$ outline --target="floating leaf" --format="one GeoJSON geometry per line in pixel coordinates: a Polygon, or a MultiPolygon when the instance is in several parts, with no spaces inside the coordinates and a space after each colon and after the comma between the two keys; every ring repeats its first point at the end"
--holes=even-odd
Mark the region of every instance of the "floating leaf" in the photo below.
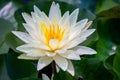
{"type": "Polygon", "coordinates": [[[7,53],[8,51],[8,45],[7,47],[6,43],[4,43],[6,35],[15,28],[13,26],[8,20],[6,20],[2,18],[0,18],[0,54],[7,53]]]}
{"type": "Polygon", "coordinates": [[[34,65],[34,63],[32,63],[32,62],[19,59],[17,59],[17,55],[14,51],[10,50],[6,57],[6,61],[7,69],[9,75],[12,80],[15,80],[21,78],[28,77],[32,76],[30,77],[37,77],[37,70],[34,65]]]}
{"type": "Polygon", "coordinates": [[[83,79],[84,80],[113,80],[113,78],[111,74],[112,73],[110,73],[104,68],[103,63],[99,60],[95,58],[91,58],[87,59],[88,58],[82,58],[82,60],[78,61],[74,61],[74,65],[76,73],[76,77],[79,78],[79,77],[83,79]]]}
{"type": "Polygon", "coordinates": [[[112,0],[107,1],[109,0],[99,0],[97,5],[96,12],[98,14],[103,11],[110,9],[113,7],[117,6],[120,5],[112,0]]]}
{"type": "Polygon", "coordinates": [[[15,51],[18,52],[16,49],[16,47],[17,47],[23,44],[23,42],[11,33],[10,33],[6,36],[6,40],[5,40],[8,46],[15,51]]]}
{"type": "Polygon", "coordinates": [[[113,32],[110,31],[110,26],[109,19],[104,18],[100,18],[97,23],[97,29],[99,37],[99,39],[97,43],[96,44],[96,49],[98,53],[96,56],[100,59],[104,61],[106,58],[115,53],[116,46],[111,40],[111,36],[109,35],[113,32]]]}
{"type": "Polygon", "coordinates": [[[7,44],[5,42],[1,45],[0,50],[0,54],[8,53],[9,48],[7,44]]]}

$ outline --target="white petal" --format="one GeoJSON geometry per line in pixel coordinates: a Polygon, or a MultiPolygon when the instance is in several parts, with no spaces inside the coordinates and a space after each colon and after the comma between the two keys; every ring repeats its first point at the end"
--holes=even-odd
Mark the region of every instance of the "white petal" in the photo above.
{"type": "Polygon", "coordinates": [[[60,41],[59,46],[60,47],[66,46],[64,45],[66,44],[70,41],[68,40],[69,36],[67,35],[64,36],[66,37],[62,38],[64,39],[60,41]]]}
{"type": "Polygon", "coordinates": [[[72,26],[76,23],[79,11],[79,9],[76,9],[71,13],[70,18],[70,25],[72,26]]]}
{"type": "Polygon", "coordinates": [[[85,26],[88,20],[89,19],[82,19],[84,20],[79,20],[81,21],[77,22],[75,26],[70,29],[69,38],[70,40],[79,35],[80,35],[80,34],[82,30],[85,26]]]}
{"type": "Polygon", "coordinates": [[[33,31],[31,27],[30,29],[30,26],[28,24],[24,23],[23,24],[24,27],[28,33],[32,33],[33,31]]]}
{"type": "Polygon", "coordinates": [[[20,54],[22,55],[18,56],[19,59],[23,59],[32,60],[38,60],[40,58],[38,57],[34,57],[28,56],[25,54],[20,54]]]}
{"type": "Polygon", "coordinates": [[[59,24],[60,22],[60,27],[64,28],[63,27],[66,29],[69,25],[69,11],[66,11],[63,16],[60,20],[59,24]]]}
{"type": "Polygon", "coordinates": [[[17,50],[18,50],[22,52],[27,53],[28,56],[35,57],[39,57],[47,55],[44,53],[46,52],[38,48],[33,48],[28,46],[27,48],[27,45],[23,45],[18,47],[17,46],[17,50]]]}
{"type": "Polygon", "coordinates": [[[17,31],[13,31],[11,32],[19,38],[26,43],[30,43],[33,39],[31,38],[29,34],[23,32],[17,31]]]}
{"type": "Polygon", "coordinates": [[[32,22],[33,24],[32,20],[32,18],[29,14],[25,13],[22,13],[22,15],[26,22],[28,23],[32,22]]]}
{"type": "Polygon", "coordinates": [[[53,61],[52,58],[48,57],[41,57],[38,62],[37,69],[37,70],[41,70],[42,69],[48,65],[53,61]]]}
{"type": "Polygon", "coordinates": [[[72,63],[69,59],[68,61],[68,65],[67,72],[69,72],[73,77],[75,75],[74,68],[72,63]]]}
{"type": "Polygon", "coordinates": [[[42,74],[42,79],[45,80],[50,80],[48,76],[44,74],[42,74]]]}
{"type": "Polygon", "coordinates": [[[31,33],[37,33],[39,29],[39,28],[33,19],[30,15],[26,13],[22,13],[22,15],[25,20],[28,26],[29,25],[28,29],[29,28],[31,28],[33,32],[31,33]]]}
{"type": "Polygon", "coordinates": [[[64,49],[60,49],[62,50],[58,50],[54,51],[57,53],[61,53],[61,54],[66,52],[68,50],[64,49]]]}
{"type": "Polygon", "coordinates": [[[59,6],[59,4],[55,4],[55,2],[53,2],[51,6],[49,14],[49,17],[52,21],[53,18],[57,18],[59,20],[61,17],[61,12],[59,6]]]}
{"type": "MultiPolygon", "coordinates": [[[[75,35],[74,33],[74,37],[72,34],[73,38],[72,36],[73,40],[71,40],[67,43],[66,44],[64,47],[66,49],[72,48],[76,46],[86,40],[87,37],[92,34],[95,30],[96,29],[89,29],[85,31],[78,35],[77,34],[75,35]],[[76,37],[76,35],[77,35],[77,36],[76,37]]],[[[71,37],[71,36],[70,35],[70,37],[71,37]]]]}
{"type": "Polygon", "coordinates": [[[22,15],[28,25],[34,30],[36,30],[36,28],[34,24],[34,22],[32,18],[29,14],[25,13],[22,13],[22,15]]]}
{"type": "Polygon", "coordinates": [[[56,63],[61,69],[65,71],[67,69],[68,65],[68,61],[64,58],[58,55],[54,56],[53,58],[56,63]]]}
{"type": "Polygon", "coordinates": [[[60,69],[56,64],[56,68],[57,74],[60,70],[60,69]]]}
{"type": "Polygon", "coordinates": [[[95,30],[96,29],[89,29],[87,30],[82,33],[81,34],[82,37],[87,37],[91,35],[95,30]]]}
{"type": "Polygon", "coordinates": [[[89,21],[82,30],[82,31],[86,31],[90,26],[93,22],[94,21],[89,21]]]}
{"type": "Polygon", "coordinates": [[[39,24],[39,23],[41,20],[40,16],[34,12],[31,12],[32,18],[34,21],[34,22],[39,24]]]}
{"type": "Polygon", "coordinates": [[[28,24],[23,26],[25,27],[25,29],[30,32],[28,33],[34,38],[41,41],[42,42],[46,41],[45,40],[44,36],[43,31],[41,28],[41,23],[45,23],[46,26],[49,26],[49,22],[50,23],[48,18],[45,13],[41,12],[41,18],[38,14],[31,12],[32,17],[35,23],[34,26],[35,24],[36,29],[37,30],[35,30],[31,28],[30,28],[28,24]]]}
{"type": "Polygon", "coordinates": [[[55,49],[57,48],[58,44],[58,39],[51,39],[49,42],[50,47],[54,50],[55,49]]]}
{"type": "Polygon", "coordinates": [[[41,16],[42,21],[46,23],[46,24],[50,24],[50,20],[47,15],[43,12],[42,11],[41,16]]]}
{"type": "Polygon", "coordinates": [[[45,56],[46,55],[46,51],[42,49],[41,50],[38,46],[37,48],[37,45],[27,44],[20,46],[16,48],[18,50],[25,53],[29,53],[27,55],[35,57],[45,56]]]}
{"type": "Polygon", "coordinates": [[[34,12],[40,16],[41,14],[41,13],[40,9],[36,6],[34,4],[34,12]]]}
{"type": "Polygon", "coordinates": [[[36,39],[37,34],[38,35],[35,30],[34,32],[33,29],[27,24],[23,23],[23,25],[26,30],[30,35],[33,39],[36,39]]]}
{"type": "Polygon", "coordinates": [[[58,55],[62,55],[60,56],[64,57],[68,59],[75,60],[80,60],[80,56],[79,55],[74,52],[76,51],[70,50],[67,51],[63,54],[58,53],[60,54],[58,55]]]}
{"type": "Polygon", "coordinates": [[[81,27],[79,28],[80,30],[84,28],[88,20],[89,19],[82,19],[84,20],[79,20],[81,21],[77,22],[75,26],[77,27],[81,27]]]}
{"type": "Polygon", "coordinates": [[[56,53],[54,52],[46,52],[46,54],[48,57],[52,57],[56,55],[56,53]]]}
{"type": "Polygon", "coordinates": [[[94,54],[98,53],[94,50],[90,48],[83,46],[76,46],[76,47],[72,49],[77,52],[76,53],[76,54],[83,55],[88,55],[86,54],[92,55],[90,54],[94,54]]]}
{"type": "Polygon", "coordinates": [[[46,46],[42,44],[37,43],[39,44],[34,43],[36,44],[32,43],[29,43],[31,44],[25,44],[21,46],[20,46],[16,49],[20,50],[18,49],[23,49],[27,48],[25,49],[30,48],[36,48],[44,50],[48,50],[50,49],[46,46]]]}
{"type": "Polygon", "coordinates": [[[72,40],[65,44],[66,45],[62,48],[66,49],[69,49],[74,47],[86,40],[87,39],[83,37],[83,38],[78,36],[78,37],[72,40]]]}

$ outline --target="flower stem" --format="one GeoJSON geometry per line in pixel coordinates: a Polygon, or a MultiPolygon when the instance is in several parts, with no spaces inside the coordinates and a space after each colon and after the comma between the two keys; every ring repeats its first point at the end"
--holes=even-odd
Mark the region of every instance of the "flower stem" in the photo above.
{"type": "Polygon", "coordinates": [[[54,60],[51,65],[52,65],[52,73],[55,74],[57,73],[56,68],[56,64],[54,60]]]}

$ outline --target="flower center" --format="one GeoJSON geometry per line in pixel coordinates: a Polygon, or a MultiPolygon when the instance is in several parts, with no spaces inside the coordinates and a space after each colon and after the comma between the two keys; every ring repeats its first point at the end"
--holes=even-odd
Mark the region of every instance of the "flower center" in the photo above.
{"type": "Polygon", "coordinates": [[[41,30],[45,38],[45,42],[44,40],[45,43],[52,51],[58,49],[59,47],[59,43],[63,38],[65,33],[65,29],[63,29],[58,25],[60,24],[52,23],[49,25],[48,26],[45,22],[41,22],[40,24],[41,30]],[[52,42],[52,43],[51,44],[51,42],[52,42]],[[53,47],[53,45],[54,45],[54,46],[53,47]]]}

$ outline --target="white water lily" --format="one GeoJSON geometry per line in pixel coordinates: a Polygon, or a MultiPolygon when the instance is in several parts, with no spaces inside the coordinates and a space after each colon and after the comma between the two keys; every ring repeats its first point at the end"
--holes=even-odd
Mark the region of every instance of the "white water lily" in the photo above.
{"type": "Polygon", "coordinates": [[[71,60],[80,60],[80,55],[93,54],[94,54],[97,52],[92,49],[84,46],[79,46],[79,44],[86,40],[88,36],[92,34],[95,30],[96,29],[88,29],[92,22],[93,21],[89,21],[88,23],[88,19],[84,19],[77,22],[78,12],[79,14],[79,9],[75,9],[70,15],[68,10],[67,12],[65,12],[62,17],[61,14],[61,12],[59,6],[59,4],[55,4],[55,2],[52,3],[49,13],[49,16],[48,16],[43,12],[41,12],[35,5],[34,8],[34,12],[31,12],[31,15],[25,13],[21,13],[24,18],[26,22],[27,23],[23,23],[24,26],[27,32],[13,31],[13,35],[14,34],[23,41],[25,42],[25,44],[21,46],[17,47],[17,51],[18,50],[25,53],[21,55],[17,58],[24,59],[29,59],[38,60],[37,70],[41,70],[42,69],[53,61],[57,64],[57,66],[63,70],[68,72],[72,75],[74,76],[75,72],[74,73],[74,68],[72,64],[71,60]]]}

